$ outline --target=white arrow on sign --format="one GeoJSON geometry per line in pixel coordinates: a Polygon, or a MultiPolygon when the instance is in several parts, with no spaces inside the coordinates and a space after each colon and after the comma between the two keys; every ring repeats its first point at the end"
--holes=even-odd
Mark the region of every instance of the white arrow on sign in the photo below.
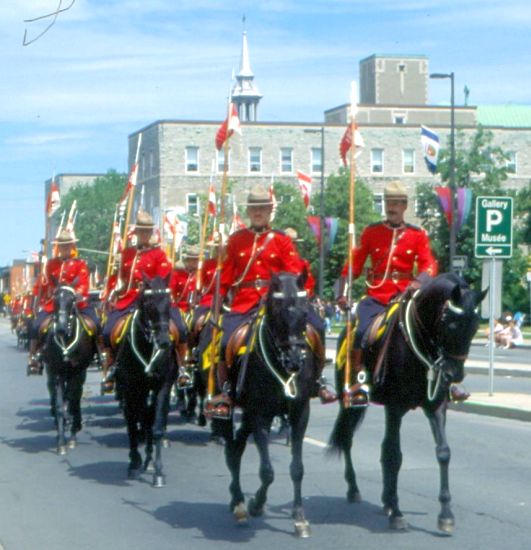
{"type": "Polygon", "coordinates": [[[493,256],[491,255],[500,254],[504,251],[502,249],[498,248],[494,248],[491,246],[486,249],[487,254],[493,256]]]}

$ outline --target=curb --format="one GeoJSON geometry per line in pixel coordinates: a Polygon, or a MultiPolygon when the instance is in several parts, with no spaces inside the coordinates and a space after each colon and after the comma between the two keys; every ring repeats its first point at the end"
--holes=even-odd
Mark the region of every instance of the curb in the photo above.
{"type": "Polygon", "coordinates": [[[457,412],[471,413],[507,419],[511,419],[529,422],[531,422],[531,411],[500,406],[476,403],[472,402],[462,403],[459,404],[449,403],[449,409],[457,412]]]}

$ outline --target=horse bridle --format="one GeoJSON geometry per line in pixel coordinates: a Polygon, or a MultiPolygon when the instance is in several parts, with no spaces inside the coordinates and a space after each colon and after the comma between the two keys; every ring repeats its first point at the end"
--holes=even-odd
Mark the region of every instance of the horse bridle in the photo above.
{"type": "MultiPolygon", "coordinates": [[[[65,360],[72,350],[76,347],[79,340],[80,334],[80,327],[81,325],[76,305],[74,304],[74,313],[69,314],[69,320],[75,319],[75,332],[73,340],[69,344],[65,344],[64,340],[62,341],[59,340],[56,330],[56,322],[54,318],[53,325],[53,335],[54,341],[61,351],[65,360]]],[[[76,297],[76,290],[69,286],[63,285],[60,288],[69,292],[76,297]]]]}
{"type": "MultiPolygon", "coordinates": [[[[137,332],[136,329],[140,324],[138,321],[139,318],[140,308],[136,308],[133,314],[131,325],[131,335],[130,339],[132,349],[135,355],[144,368],[144,372],[147,374],[151,373],[156,362],[162,351],[158,344],[157,339],[154,337],[155,333],[155,328],[150,320],[147,332],[147,339],[152,345],[152,352],[149,360],[144,359],[136,343],[137,332]]],[[[154,295],[170,294],[170,288],[165,288],[163,289],[144,289],[142,294],[147,296],[154,295]]],[[[165,323],[159,323],[158,328],[163,327],[165,323]]]]}
{"type": "MultiPolygon", "coordinates": [[[[428,331],[419,315],[415,300],[417,299],[422,289],[418,289],[406,302],[405,307],[401,307],[401,313],[400,326],[405,339],[414,354],[427,368],[427,396],[429,401],[434,401],[440,388],[443,372],[442,366],[447,358],[457,361],[465,361],[469,354],[453,354],[444,349],[437,341],[430,337],[428,331]],[[421,351],[421,346],[427,351],[430,347],[435,350],[434,356],[430,357],[421,351]],[[421,339],[420,344],[417,338],[420,334],[421,339]]],[[[450,300],[447,300],[442,309],[434,324],[437,326],[443,317],[447,308],[457,313],[464,313],[461,309],[452,304],[450,300]]]]}

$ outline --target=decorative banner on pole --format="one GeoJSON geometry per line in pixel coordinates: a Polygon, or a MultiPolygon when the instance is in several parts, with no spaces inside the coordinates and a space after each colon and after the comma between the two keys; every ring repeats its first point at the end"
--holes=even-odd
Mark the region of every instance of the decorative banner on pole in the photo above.
{"type": "MultiPolygon", "coordinates": [[[[350,123],[347,127],[341,140],[339,149],[340,151],[340,156],[343,162],[344,166],[347,166],[347,160],[346,156],[352,145],[352,127],[350,123]]],[[[357,128],[354,130],[355,142],[355,147],[360,149],[366,146],[365,145],[362,135],[357,128]]],[[[361,153],[361,150],[355,152],[355,158],[361,153]]]]}
{"type": "Polygon", "coordinates": [[[310,228],[315,236],[318,243],[320,243],[321,239],[320,217],[318,216],[313,215],[311,216],[307,216],[307,221],[310,227],[310,228]]]}
{"type": "Polygon", "coordinates": [[[237,110],[235,105],[231,103],[230,110],[229,108],[230,115],[221,125],[216,134],[215,141],[216,148],[218,151],[221,150],[226,140],[231,137],[234,132],[238,133],[240,135],[242,134],[240,122],[238,116],[237,110]]]}
{"type": "Polygon", "coordinates": [[[308,209],[310,204],[311,193],[312,177],[301,170],[297,170],[297,177],[303,201],[305,205],[306,209],[308,209]]]}
{"type": "Polygon", "coordinates": [[[459,231],[466,222],[470,213],[473,199],[473,195],[472,190],[464,187],[459,187],[457,190],[457,222],[456,231],[459,231]]]}
{"type": "Polygon", "coordinates": [[[437,167],[438,154],[440,145],[439,140],[439,136],[432,130],[425,126],[421,126],[421,141],[424,153],[424,158],[428,169],[430,173],[435,174],[437,167]]]}
{"type": "Polygon", "coordinates": [[[60,208],[61,202],[59,190],[57,183],[53,180],[51,184],[46,206],[46,212],[48,218],[52,217],[55,212],[60,208]]]}
{"type": "Polygon", "coordinates": [[[327,244],[328,252],[333,246],[337,235],[338,227],[338,218],[332,217],[325,217],[325,225],[327,229],[329,238],[327,244]]]}
{"type": "Polygon", "coordinates": [[[447,220],[449,227],[452,222],[452,213],[451,192],[449,187],[436,186],[434,189],[437,194],[442,208],[447,220]]]}

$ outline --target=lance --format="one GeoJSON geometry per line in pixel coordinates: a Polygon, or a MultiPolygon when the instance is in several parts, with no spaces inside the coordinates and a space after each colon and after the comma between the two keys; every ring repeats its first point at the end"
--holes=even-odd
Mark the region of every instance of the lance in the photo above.
{"type": "Polygon", "coordinates": [[[126,200],[128,201],[127,206],[127,212],[125,220],[125,225],[123,229],[122,241],[126,247],[127,243],[127,233],[131,218],[132,210],[133,205],[137,179],[138,171],[139,155],[142,138],[142,133],[140,133],[138,137],[135,157],[135,161],[131,170],[130,176],[127,185],[128,189],[128,193],[126,200]]]}
{"type": "Polygon", "coordinates": [[[216,358],[217,350],[217,341],[220,330],[220,323],[221,300],[220,294],[221,280],[221,271],[223,259],[223,246],[221,246],[225,229],[225,198],[228,182],[228,167],[229,141],[231,136],[230,127],[232,112],[232,101],[231,93],[229,93],[228,109],[227,116],[227,133],[223,148],[224,152],[224,156],[223,173],[220,194],[220,206],[218,228],[219,236],[221,240],[220,245],[217,250],[217,262],[215,276],[215,285],[214,298],[212,306],[212,326],[211,349],[211,365],[209,373],[207,391],[209,400],[213,396],[215,389],[215,376],[217,368],[216,358]]]}
{"type": "MultiPolygon", "coordinates": [[[[194,301],[191,307],[195,307],[197,299],[201,291],[203,281],[202,280],[203,268],[205,259],[206,237],[208,226],[209,209],[208,205],[210,197],[210,190],[213,185],[215,165],[215,160],[212,160],[211,173],[207,197],[207,204],[204,211],[202,225],[200,235],[200,245],[198,265],[196,273],[196,283],[194,301]]],[[[215,223],[214,221],[213,230],[213,236],[215,240],[215,223]]]]}
{"type": "MultiPolygon", "coordinates": [[[[112,226],[107,262],[105,279],[107,284],[112,273],[112,268],[114,264],[115,259],[114,254],[114,250],[116,242],[116,226],[118,222],[118,215],[120,204],[116,204],[112,226]]],[[[119,231],[120,233],[120,227],[119,231]]]]}
{"type": "Polygon", "coordinates": [[[350,390],[350,383],[352,362],[351,359],[352,333],[352,290],[353,268],[355,237],[355,130],[356,128],[355,119],[357,111],[357,95],[356,82],[352,81],[351,86],[350,127],[351,137],[350,160],[349,199],[348,249],[347,301],[346,338],[346,358],[345,371],[344,390],[347,395],[350,390]]]}

